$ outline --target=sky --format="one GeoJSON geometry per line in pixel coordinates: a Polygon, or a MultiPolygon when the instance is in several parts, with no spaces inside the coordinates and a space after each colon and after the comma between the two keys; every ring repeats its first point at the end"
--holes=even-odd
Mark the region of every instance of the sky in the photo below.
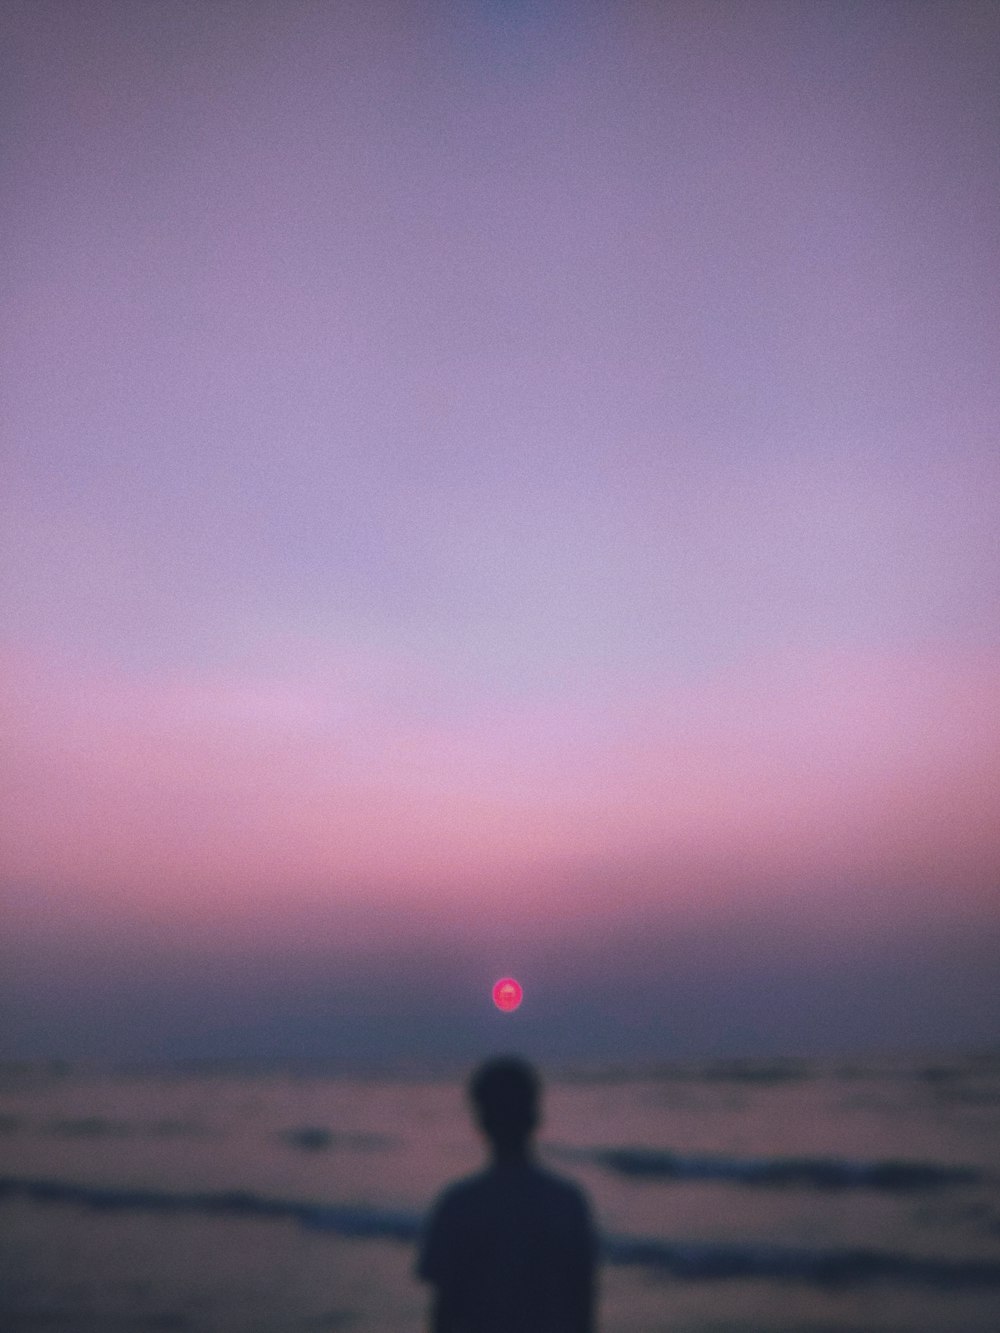
{"type": "Polygon", "coordinates": [[[9,0],[3,58],[3,465],[0,665],[4,676],[0,832],[0,1054],[18,1058],[289,1058],[449,1060],[512,1045],[552,1062],[982,1046],[1000,1040],[1000,448],[1000,9],[968,0],[815,3],[407,2],[9,0]],[[491,1010],[492,982],[512,973],[526,990],[516,1015],[491,1010]]]}

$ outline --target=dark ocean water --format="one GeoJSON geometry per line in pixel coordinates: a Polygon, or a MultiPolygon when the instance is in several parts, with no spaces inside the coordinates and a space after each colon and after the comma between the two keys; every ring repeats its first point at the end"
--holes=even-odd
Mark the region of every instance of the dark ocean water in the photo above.
{"type": "MultiPolygon", "coordinates": [[[[0,1330],[248,1330],[418,1329],[422,1324],[426,1294],[412,1276],[414,1245],[426,1209],[443,1183],[478,1167],[481,1148],[468,1122],[458,1078],[228,1068],[107,1070],[7,1066],[0,1076],[0,1330]]],[[[565,1073],[549,1080],[540,1156],[588,1190],[603,1236],[601,1328],[610,1333],[656,1330],[997,1330],[1000,1322],[1000,1055],[907,1060],[749,1062],[565,1073]]]]}

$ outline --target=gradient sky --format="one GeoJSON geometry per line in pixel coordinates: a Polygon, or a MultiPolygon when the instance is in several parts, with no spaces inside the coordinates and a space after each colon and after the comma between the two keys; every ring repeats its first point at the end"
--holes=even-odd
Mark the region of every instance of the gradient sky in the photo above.
{"type": "Polygon", "coordinates": [[[3,752],[1,1049],[18,1056],[309,1055],[452,1057],[512,1043],[552,1060],[983,1043],[1000,1038],[1000,799],[1000,9],[989,3],[388,3],[12,1],[5,6],[3,97],[3,752]],[[488,990],[506,972],[527,991],[516,1016],[493,1015],[488,990]]]}

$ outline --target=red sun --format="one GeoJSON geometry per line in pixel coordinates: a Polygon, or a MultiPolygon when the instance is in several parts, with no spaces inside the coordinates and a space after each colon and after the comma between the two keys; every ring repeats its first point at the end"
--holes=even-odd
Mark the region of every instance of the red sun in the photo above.
{"type": "Polygon", "coordinates": [[[495,1007],[504,1012],[512,1012],[520,1006],[523,998],[523,990],[520,984],[514,979],[509,977],[498,980],[493,987],[492,996],[495,1007]]]}

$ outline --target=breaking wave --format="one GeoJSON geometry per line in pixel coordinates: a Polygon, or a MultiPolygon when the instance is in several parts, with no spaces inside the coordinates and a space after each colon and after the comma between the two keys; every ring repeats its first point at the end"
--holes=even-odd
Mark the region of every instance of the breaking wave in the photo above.
{"type": "Polygon", "coordinates": [[[1000,1262],[981,1260],[919,1258],[898,1253],[861,1249],[804,1250],[777,1246],[673,1243],[621,1237],[607,1239],[604,1252],[611,1263],[645,1266],[680,1279],[764,1278],[773,1280],[798,1281],[819,1286],[850,1286],[875,1281],[916,1284],[943,1289],[1000,1285],[1000,1262]]]}
{"type": "MultiPolygon", "coordinates": [[[[639,1266],[682,1280],[762,1279],[841,1287],[877,1281],[930,1286],[941,1289],[1000,1286],[1000,1261],[939,1259],[863,1249],[829,1249],[811,1250],[749,1244],[692,1243],[621,1236],[604,1238],[603,1249],[606,1261],[616,1265],[639,1266]]],[[[0,1200],[17,1197],[39,1203],[74,1205],[104,1211],[141,1211],[161,1213],[198,1213],[222,1218],[234,1216],[292,1220],[306,1228],[350,1238],[370,1238],[412,1243],[420,1232],[422,1217],[416,1212],[359,1205],[333,1205],[269,1198],[251,1192],[171,1193],[157,1190],[101,1187],[34,1178],[0,1177],[0,1200]]]]}
{"type": "Polygon", "coordinates": [[[364,1205],[330,1205],[266,1197],[250,1191],[173,1192],[151,1189],[84,1185],[73,1182],[35,1178],[0,1177],[0,1198],[26,1198],[34,1202],[83,1206],[100,1211],[138,1211],[162,1213],[198,1213],[217,1216],[235,1216],[293,1220],[311,1229],[326,1230],[348,1237],[363,1238],[372,1237],[411,1241],[419,1234],[421,1219],[419,1214],[364,1205]]]}
{"type": "Polygon", "coordinates": [[[549,1153],[566,1160],[595,1162],[607,1170],[634,1179],[721,1181],[746,1186],[776,1187],[787,1186],[827,1190],[859,1188],[891,1192],[919,1191],[983,1181],[983,1173],[972,1168],[895,1160],[868,1162],[829,1158],[730,1158],[719,1156],[682,1155],[643,1148],[572,1149],[551,1147],[549,1153]]]}

